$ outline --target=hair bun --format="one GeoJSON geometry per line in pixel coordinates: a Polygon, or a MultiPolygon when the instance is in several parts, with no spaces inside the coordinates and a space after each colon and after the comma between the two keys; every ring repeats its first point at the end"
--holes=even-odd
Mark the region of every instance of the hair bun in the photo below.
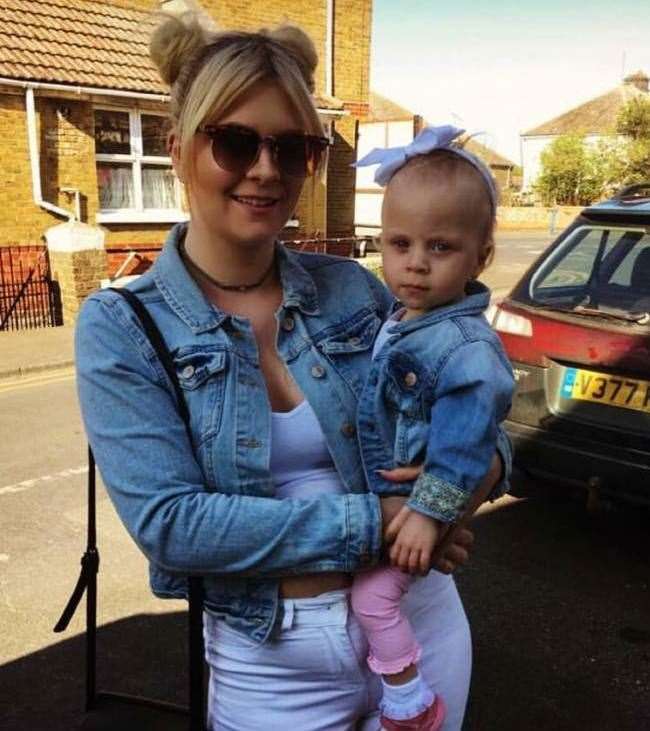
{"type": "Polygon", "coordinates": [[[318,57],[316,49],[312,40],[301,28],[293,25],[283,24],[271,30],[265,30],[259,31],[280,45],[290,54],[297,64],[308,88],[312,93],[314,90],[314,75],[318,62],[318,57]]]}
{"type": "Polygon", "coordinates": [[[187,12],[179,16],[175,16],[163,13],[159,14],[164,19],[153,32],[149,46],[150,58],[156,66],[163,81],[171,87],[178,77],[183,66],[192,58],[206,45],[207,39],[206,32],[199,23],[197,14],[193,12],[187,12]]]}

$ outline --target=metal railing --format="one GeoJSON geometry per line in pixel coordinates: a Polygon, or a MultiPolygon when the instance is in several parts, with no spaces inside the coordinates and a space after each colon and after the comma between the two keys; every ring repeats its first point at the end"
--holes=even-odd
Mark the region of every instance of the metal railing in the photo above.
{"type": "Polygon", "coordinates": [[[0,252],[0,331],[31,329],[45,327],[53,327],[61,324],[61,308],[55,285],[51,277],[46,247],[1,247],[0,252]],[[35,255],[35,260],[32,266],[26,265],[23,260],[25,253],[35,255]]]}
{"type": "Polygon", "coordinates": [[[340,251],[343,245],[349,245],[347,256],[365,256],[366,251],[372,246],[374,239],[372,236],[351,236],[347,237],[334,237],[285,240],[282,243],[293,248],[300,250],[314,251],[318,253],[336,253],[340,251]]]}

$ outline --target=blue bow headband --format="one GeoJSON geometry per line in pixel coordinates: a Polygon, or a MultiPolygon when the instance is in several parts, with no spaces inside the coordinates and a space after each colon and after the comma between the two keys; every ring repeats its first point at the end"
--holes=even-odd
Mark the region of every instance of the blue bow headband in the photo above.
{"type": "Polygon", "coordinates": [[[373,179],[381,186],[385,186],[396,172],[412,158],[440,149],[446,150],[461,157],[471,164],[481,175],[485,181],[494,211],[496,211],[498,195],[493,179],[488,168],[481,160],[471,153],[451,143],[466,131],[450,125],[435,127],[425,127],[413,140],[410,144],[402,147],[382,148],[374,148],[371,152],[355,163],[355,168],[379,164],[373,179]]]}

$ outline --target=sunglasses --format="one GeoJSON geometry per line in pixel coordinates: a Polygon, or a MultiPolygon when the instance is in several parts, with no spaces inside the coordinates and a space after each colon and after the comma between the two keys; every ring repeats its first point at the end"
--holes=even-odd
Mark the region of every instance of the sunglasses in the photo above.
{"type": "Polygon", "coordinates": [[[229,172],[243,174],[256,163],[263,147],[267,146],[273,155],[281,173],[293,177],[303,177],[312,175],[318,170],[327,147],[331,144],[329,138],[293,132],[289,132],[274,136],[261,136],[254,130],[246,127],[230,125],[202,125],[197,130],[210,138],[212,143],[212,154],[215,161],[221,168],[229,172]]]}

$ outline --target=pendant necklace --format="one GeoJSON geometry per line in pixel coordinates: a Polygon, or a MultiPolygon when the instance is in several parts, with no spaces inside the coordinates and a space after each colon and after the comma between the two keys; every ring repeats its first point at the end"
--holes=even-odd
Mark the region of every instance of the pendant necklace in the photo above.
{"type": "Polygon", "coordinates": [[[259,280],[250,284],[234,285],[236,284],[226,284],[216,279],[191,259],[185,249],[184,241],[179,246],[179,251],[182,260],[198,273],[219,289],[228,291],[247,292],[260,286],[264,283],[273,269],[275,264],[275,257],[272,258],[270,265],[259,280]]]}

